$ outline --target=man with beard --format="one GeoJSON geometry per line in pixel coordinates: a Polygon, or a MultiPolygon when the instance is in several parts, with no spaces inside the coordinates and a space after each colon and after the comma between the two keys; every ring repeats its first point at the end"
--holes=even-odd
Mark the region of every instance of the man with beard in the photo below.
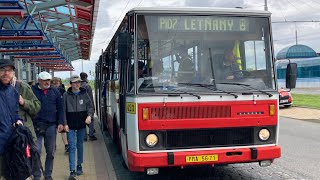
{"type": "MultiPolygon", "coordinates": [[[[58,132],[62,132],[64,125],[64,114],[62,100],[60,92],[57,89],[50,86],[52,77],[48,72],[41,72],[38,77],[38,84],[34,85],[32,89],[34,93],[42,104],[41,109],[37,115],[37,116],[33,118],[33,121],[37,138],[36,143],[39,154],[41,154],[42,146],[43,139],[46,152],[46,157],[44,174],[45,180],[52,180],[52,172],[53,168],[54,156],[56,141],[56,127],[58,130],[58,132]]],[[[33,170],[34,180],[39,180],[41,177],[41,172],[38,164],[33,170]]]]}
{"type": "Polygon", "coordinates": [[[18,114],[18,110],[19,94],[10,83],[14,75],[14,71],[15,67],[13,61],[6,59],[0,59],[0,179],[2,179],[4,175],[5,171],[5,167],[4,154],[6,150],[5,147],[6,144],[13,131],[13,124],[22,124],[21,118],[18,114]]]}

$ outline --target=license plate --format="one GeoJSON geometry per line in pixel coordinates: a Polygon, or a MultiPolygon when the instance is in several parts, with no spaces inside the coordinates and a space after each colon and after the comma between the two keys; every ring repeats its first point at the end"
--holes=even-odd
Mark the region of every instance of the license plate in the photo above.
{"type": "Polygon", "coordinates": [[[187,163],[196,162],[207,162],[214,161],[218,161],[218,155],[200,155],[198,156],[186,156],[186,161],[187,163]]]}
{"type": "Polygon", "coordinates": [[[288,102],[288,100],[280,100],[280,103],[284,103],[288,102]]]}

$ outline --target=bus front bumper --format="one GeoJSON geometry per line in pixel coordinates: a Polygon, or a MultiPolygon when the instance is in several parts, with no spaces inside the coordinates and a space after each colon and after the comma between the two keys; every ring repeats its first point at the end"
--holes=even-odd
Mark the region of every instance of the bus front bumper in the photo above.
{"type": "Polygon", "coordinates": [[[252,162],[259,162],[265,160],[271,160],[271,163],[275,159],[281,157],[281,150],[280,146],[270,146],[266,147],[246,148],[223,149],[215,150],[208,150],[186,151],[167,152],[145,153],[136,153],[128,150],[128,160],[129,170],[134,171],[143,172],[147,168],[155,168],[175,166],[184,166],[205,165],[224,164],[243,163],[252,162]]]}

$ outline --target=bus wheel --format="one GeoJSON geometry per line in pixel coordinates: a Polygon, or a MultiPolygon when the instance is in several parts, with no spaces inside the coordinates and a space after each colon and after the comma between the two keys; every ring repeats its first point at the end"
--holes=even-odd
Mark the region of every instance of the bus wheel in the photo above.
{"type": "Polygon", "coordinates": [[[105,112],[103,110],[101,113],[101,130],[103,131],[107,131],[108,130],[107,127],[107,117],[105,112]]]}
{"type": "Polygon", "coordinates": [[[128,168],[122,155],[121,162],[122,166],[127,170],[128,170],[128,168]]]}
{"type": "Polygon", "coordinates": [[[119,133],[120,133],[117,126],[116,122],[117,122],[116,118],[114,118],[113,123],[113,141],[117,149],[117,151],[120,155],[121,154],[121,150],[120,145],[121,147],[120,137],[119,133]]]}

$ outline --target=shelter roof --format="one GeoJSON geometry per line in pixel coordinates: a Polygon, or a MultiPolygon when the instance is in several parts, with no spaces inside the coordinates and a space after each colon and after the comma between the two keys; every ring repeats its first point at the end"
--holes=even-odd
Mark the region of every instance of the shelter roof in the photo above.
{"type": "MultiPolygon", "coordinates": [[[[33,56],[43,56],[43,59],[37,59],[37,61],[45,60],[44,67],[52,67],[56,69],[55,67],[60,67],[63,59],[71,67],[71,61],[80,59],[89,60],[91,53],[92,44],[96,23],[99,4],[100,0],[19,0],[0,0],[0,19],[3,23],[0,32],[0,48],[7,49],[6,55],[18,57],[33,56]],[[51,55],[60,56],[58,61],[50,57],[51,55]],[[30,52],[24,53],[29,49],[33,50],[30,52]],[[16,51],[7,51],[12,48],[16,51]],[[54,47],[54,50],[47,50],[54,47]],[[47,48],[46,51],[42,48],[47,48]]],[[[30,58],[26,58],[26,60],[35,60],[30,58]]]]}

